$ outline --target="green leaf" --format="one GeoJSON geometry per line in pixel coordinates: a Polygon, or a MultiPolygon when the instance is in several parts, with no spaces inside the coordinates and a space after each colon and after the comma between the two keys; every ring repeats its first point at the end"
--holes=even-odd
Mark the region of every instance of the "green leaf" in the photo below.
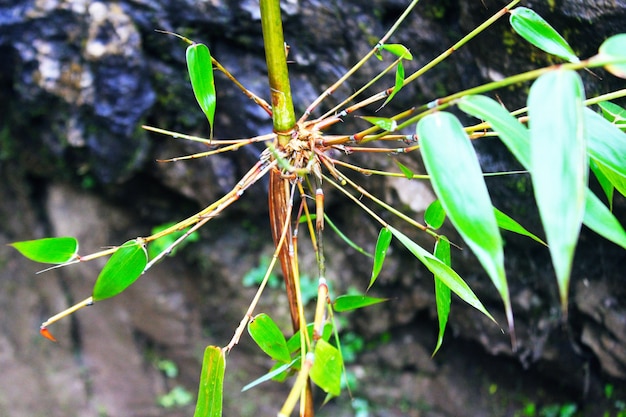
{"type": "Polygon", "coordinates": [[[386,255],[388,249],[391,242],[392,236],[391,232],[386,228],[382,228],[379,233],[375,249],[373,267],[369,284],[367,288],[369,290],[374,283],[378,276],[382,268],[386,255]]]}
{"type": "Polygon", "coordinates": [[[398,167],[407,179],[411,179],[414,177],[414,173],[406,166],[398,161],[394,161],[398,167]]]}
{"type": "MultiPolygon", "coordinates": [[[[150,260],[157,256],[163,251],[168,249],[170,245],[174,243],[175,241],[186,233],[186,229],[178,230],[151,242],[148,246],[148,253],[150,260]]],[[[169,256],[174,256],[177,251],[183,248],[188,244],[199,240],[199,234],[197,231],[192,233],[183,241],[171,250],[169,256]]],[[[170,222],[154,227],[151,232],[153,235],[169,228],[175,224],[175,222],[170,222]]]]}
{"type": "MultiPolygon", "coordinates": [[[[439,326],[438,338],[437,343],[432,355],[434,356],[441,347],[449,315],[451,302],[451,290],[444,282],[435,275],[434,276],[435,291],[437,311],[439,326]]],[[[435,245],[434,256],[450,268],[451,265],[450,244],[447,238],[443,236],[440,236],[435,245]]]]}
{"type": "Polygon", "coordinates": [[[130,240],[118,248],[105,265],[98,277],[93,289],[93,297],[94,301],[98,301],[115,296],[123,291],[138,279],[143,272],[147,264],[147,256],[144,245],[135,240],[130,240]]]}
{"type": "Polygon", "coordinates": [[[178,366],[172,361],[167,359],[157,360],[157,364],[158,369],[164,373],[167,378],[176,378],[179,373],[178,366]]]}
{"type": "Polygon", "coordinates": [[[381,117],[363,116],[359,116],[359,117],[380,128],[383,130],[391,132],[395,131],[397,128],[397,122],[390,118],[381,117]]]}
{"type": "Polygon", "coordinates": [[[283,373],[290,369],[294,364],[300,360],[299,356],[288,363],[282,364],[274,368],[269,372],[244,386],[241,391],[243,392],[248,390],[256,386],[273,379],[283,373]]]}
{"type": "Polygon", "coordinates": [[[368,252],[346,236],[330,219],[325,212],[324,217],[325,221],[341,239],[345,241],[347,244],[358,252],[368,257],[373,258],[373,255],[368,252]]]}
{"type": "Polygon", "coordinates": [[[179,385],[174,386],[167,394],[157,396],[157,401],[160,406],[164,408],[183,407],[189,404],[191,404],[194,399],[194,395],[179,385]]]}
{"type": "Polygon", "coordinates": [[[563,310],[567,312],[567,297],[573,257],[585,209],[585,197],[588,169],[587,164],[586,141],[583,107],[584,92],[581,79],[576,72],[568,70],[556,70],[543,75],[536,80],[531,87],[528,99],[528,109],[531,138],[531,163],[530,168],[534,192],[556,274],[563,310]]]}
{"type": "Polygon", "coordinates": [[[428,226],[435,230],[441,227],[445,221],[446,215],[440,200],[436,199],[427,208],[424,214],[424,220],[428,226]]]}
{"type": "Polygon", "coordinates": [[[622,195],[626,196],[626,177],[616,172],[608,167],[604,164],[596,160],[593,161],[599,170],[614,188],[622,195]]]}
{"type": "Polygon", "coordinates": [[[442,262],[449,267],[451,266],[451,258],[450,243],[446,236],[440,236],[435,245],[435,249],[433,255],[442,262]]]}
{"type": "Polygon", "coordinates": [[[609,101],[608,101],[598,103],[598,104],[602,111],[604,118],[613,124],[615,124],[618,128],[622,129],[626,127],[626,109],[609,101]]]}
{"type": "MultiPolygon", "coordinates": [[[[286,342],[290,353],[294,353],[299,351],[301,346],[301,330],[299,330],[286,342]]],[[[327,341],[329,340],[332,334],[333,329],[331,323],[326,323],[323,329],[323,333],[321,338],[327,341]]],[[[307,326],[307,332],[310,341],[313,337],[314,327],[314,323],[309,323],[307,326]]]]}
{"type": "Polygon", "coordinates": [[[605,238],[626,249],[626,232],[619,222],[610,211],[593,192],[587,189],[586,192],[584,220],[584,224],[592,230],[605,238]]]}
{"type": "Polygon", "coordinates": [[[385,44],[380,47],[380,49],[384,50],[398,57],[403,59],[412,60],[413,57],[409,50],[403,45],[399,44],[385,44]]]}
{"type": "Polygon", "coordinates": [[[69,261],[75,258],[78,250],[78,241],[72,237],[57,237],[55,238],[48,238],[10,243],[9,246],[13,247],[21,253],[25,257],[33,261],[42,263],[61,264],[69,261]]]}
{"type": "Polygon", "coordinates": [[[313,382],[317,385],[324,391],[334,396],[339,396],[341,389],[341,377],[343,365],[341,359],[341,355],[337,348],[320,338],[315,345],[315,359],[312,367],[310,371],[310,376],[313,382]]]}
{"type": "MultiPolygon", "coordinates": [[[[494,100],[483,96],[468,96],[459,101],[459,106],[464,112],[489,122],[505,144],[525,168],[530,169],[530,138],[529,131],[494,100]]],[[[588,137],[587,144],[587,154],[594,159],[598,159],[618,176],[610,176],[617,184],[621,183],[620,178],[626,176],[626,165],[623,161],[623,155],[626,155],[626,134],[606,119],[586,107],[584,113],[584,120],[588,137]]],[[[599,170],[597,166],[592,166],[593,171],[598,175],[599,170]]],[[[603,188],[607,191],[605,182],[603,188]]]]}
{"type": "Polygon", "coordinates": [[[389,299],[383,298],[379,298],[371,297],[363,295],[355,294],[351,294],[347,295],[344,295],[337,297],[333,304],[333,309],[337,312],[342,312],[349,311],[373,305],[387,301],[389,299]]]}
{"type": "Polygon", "coordinates": [[[493,130],[498,133],[502,141],[524,167],[528,169],[530,165],[530,135],[528,129],[513,116],[500,104],[494,100],[488,97],[480,95],[467,96],[458,101],[458,107],[466,113],[482,120],[489,122],[493,130]]]}
{"type": "Polygon", "coordinates": [[[260,348],[274,360],[287,363],[291,361],[291,357],[286,340],[280,329],[272,319],[266,313],[261,313],[253,318],[248,325],[248,330],[250,335],[260,348]]]}
{"type": "Polygon", "coordinates": [[[505,230],[529,237],[537,242],[547,246],[545,242],[535,235],[530,232],[509,216],[494,207],[494,211],[498,225],[501,228],[505,230]]]}
{"type": "Polygon", "coordinates": [[[447,286],[464,301],[484,314],[490,319],[495,322],[495,320],[485,308],[471,289],[459,275],[450,267],[403,234],[391,226],[387,226],[394,236],[436,276],[447,286]]]}
{"type": "Polygon", "coordinates": [[[417,133],[421,143],[422,155],[426,169],[430,176],[434,190],[450,220],[464,240],[472,250],[489,276],[503,300],[510,329],[513,329],[513,316],[504,266],[503,244],[491,202],[478,160],[470,140],[456,117],[450,113],[438,112],[429,115],[420,120],[417,126],[417,133]]]}
{"type": "Polygon", "coordinates": [[[604,192],[607,199],[609,203],[609,208],[612,212],[613,198],[615,187],[603,172],[601,168],[596,163],[592,158],[589,162],[591,170],[594,174],[604,192]]]}
{"type": "Polygon", "coordinates": [[[199,386],[198,397],[194,414],[194,417],[222,417],[222,412],[223,387],[225,368],[225,357],[223,352],[219,347],[213,346],[209,346],[205,350],[199,386]]]}
{"type": "Polygon", "coordinates": [[[289,376],[295,372],[300,370],[301,357],[297,355],[291,363],[291,367],[284,368],[290,364],[284,364],[280,362],[275,362],[273,367],[268,372],[273,374],[271,379],[277,382],[284,382],[289,376]],[[285,369],[282,372],[276,373],[274,371],[279,368],[285,369]]]}
{"type": "MultiPolygon", "coordinates": [[[[342,240],[358,252],[368,257],[373,258],[374,256],[358,245],[344,234],[328,216],[325,212],[324,217],[325,221],[342,240]]],[[[306,223],[308,218],[312,221],[316,219],[316,214],[311,214],[309,215],[304,215],[300,216],[299,220],[299,224],[306,223]]]]}
{"type": "Polygon", "coordinates": [[[194,43],[187,48],[186,53],[187,66],[193,91],[197,101],[200,107],[205,114],[209,122],[211,129],[211,137],[212,137],[214,118],[216,107],[216,96],[211,55],[207,46],[200,43],[194,43]]]}
{"type": "Polygon", "coordinates": [[[587,143],[589,156],[615,172],[619,175],[626,176],[626,133],[622,131],[603,117],[590,109],[585,108],[583,116],[587,131],[588,139],[587,143]]]}
{"type": "Polygon", "coordinates": [[[518,7],[510,11],[510,24],[517,33],[530,43],[542,50],[570,62],[579,62],[579,59],[565,40],[559,33],[540,16],[532,10],[524,7],[518,7]]]}
{"type": "Polygon", "coordinates": [[[612,36],[603,42],[599,49],[599,54],[602,58],[611,60],[615,62],[610,64],[605,65],[605,69],[614,75],[621,78],[626,78],[626,34],[622,33],[617,35],[612,36]]]}
{"type": "Polygon", "coordinates": [[[405,74],[404,67],[401,60],[399,61],[396,68],[395,83],[394,87],[392,91],[383,104],[379,109],[383,107],[392,100],[395,95],[402,89],[404,82],[405,78],[405,74]]]}

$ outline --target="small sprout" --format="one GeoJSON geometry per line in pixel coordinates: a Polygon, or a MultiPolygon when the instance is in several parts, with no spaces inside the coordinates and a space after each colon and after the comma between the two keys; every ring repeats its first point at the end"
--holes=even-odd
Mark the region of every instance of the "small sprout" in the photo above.
{"type": "Polygon", "coordinates": [[[398,44],[386,44],[379,46],[378,51],[384,50],[402,59],[412,60],[413,57],[409,50],[404,45],[398,44]]]}

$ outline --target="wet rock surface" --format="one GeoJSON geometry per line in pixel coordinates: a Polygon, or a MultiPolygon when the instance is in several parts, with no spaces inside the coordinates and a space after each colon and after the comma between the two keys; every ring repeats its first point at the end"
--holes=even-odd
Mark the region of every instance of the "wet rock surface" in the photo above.
{"type": "MultiPolygon", "coordinates": [[[[148,134],[138,127],[143,123],[191,134],[208,135],[208,126],[187,84],[183,43],[154,29],[172,30],[210,45],[213,55],[253,92],[267,96],[259,17],[256,1],[148,1],[92,2],[77,0],[0,2],[0,229],[0,243],[57,235],[77,236],[81,255],[148,233],[153,226],[185,217],[226,193],[257,158],[260,147],[181,163],[156,164],[155,160],[207,150],[201,145],[148,134]]],[[[525,406],[576,403],[583,415],[594,416],[617,411],[616,401],[626,401],[626,291],[622,284],[626,254],[584,229],[577,254],[567,322],[561,317],[548,250],[529,240],[505,234],[507,267],[516,318],[519,351],[512,353],[508,336],[474,310],[455,299],[443,350],[431,359],[436,340],[436,314],[431,275],[401,248],[393,245],[373,295],[391,298],[387,304],[350,314],[345,331],[356,359],[348,366],[359,382],[352,394],[368,403],[371,416],[513,416],[525,406]],[[610,397],[605,387],[616,387],[610,397]]],[[[0,259],[0,416],[189,416],[193,405],[164,408],[158,401],[179,386],[195,394],[202,351],[207,344],[225,345],[232,335],[255,290],[242,285],[242,278],[273,252],[267,220],[265,184],[258,184],[230,209],[201,231],[202,240],[152,269],[124,294],[85,310],[53,326],[60,343],[52,345],[37,335],[37,326],[49,316],[88,296],[103,263],[94,262],[35,275],[40,267],[22,259],[3,244],[0,259]],[[179,373],[168,376],[163,370],[164,359],[174,363],[179,373]]],[[[404,1],[303,1],[283,1],[286,39],[290,46],[291,74],[298,113],[363,55],[403,10],[404,1]]],[[[428,101],[446,93],[549,62],[545,56],[515,40],[503,21],[394,98],[390,112],[428,101]]],[[[445,1],[421,3],[394,40],[409,47],[415,57],[406,70],[415,71],[505,4],[445,1]]],[[[590,56],[605,37],[626,30],[625,2],[563,1],[552,9],[542,2],[528,2],[559,29],[568,28],[568,37],[582,56],[590,56]]],[[[289,386],[266,385],[242,394],[239,389],[272,366],[247,338],[228,357],[224,415],[274,415],[289,386]]],[[[266,115],[218,73],[218,107],[215,131],[217,136],[246,137],[271,131],[266,115]]],[[[327,235],[327,272],[336,294],[367,287],[371,265],[331,233],[327,235]]],[[[417,220],[433,197],[431,190],[416,181],[360,178],[369,190],[409,211],[417,220]]],[[[522,220],[530,230],[540,231],[527,179],[490,179],[495,205],[522,220]]],[[[372,252],[378,230],[365,214],[338,195],[327,194],[327,212],[351,238],[372,252]]],[[[497,293],[472,255],[466,250],[454,254],[454,265],[500,322],[505,323],[497,293]]],[[[288,328],[287,306],[280,289],[269,289],[257,311],[265,311],[288,328]]],[[[516,165],[495,144],[480,144],[481,161],[488,172],[516,165]]],[[[338,90],[325,108],[358,88],[386,64],[375,61],[338,90]]],[[[355,415],[347,395],[321,408],[320,415],[355,415]]],[[[587,76],[589,95],[616,88],[620,82],[602,73],[602,79],[587,76]]],[[[392,159],[357,159],[364,165],[383,169],[395,166],[392,159]]],[[[303,249],[301,269],[315,275],[314,255],[303,249]]],[[[500,96],[511,108],[523,105],[514,91],[500,96]]],[[[616,198],[614,212],[626,223],[626,201],[616,198]]],[[[421,163],[410,155],[401,161],[418,172],[421,163]]],[[[363,125],[348,117],[339,130],[363,125]]]]}

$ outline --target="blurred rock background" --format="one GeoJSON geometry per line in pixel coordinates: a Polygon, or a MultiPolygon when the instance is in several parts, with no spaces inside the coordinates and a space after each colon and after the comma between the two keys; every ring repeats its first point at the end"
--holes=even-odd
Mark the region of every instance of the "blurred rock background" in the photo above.
{"type": "MultiPolygon", "coordinates": [[[[151,228],[190,215],[228,191],[255,160],[261,148],[250,146],[235,153],[164,165],[155,160],[205,150],[202,146],[148,133],[139,127],[142,123],[195,135],[208,135],[208,127],[188,84],[184,59],[186,44],[154,29],[171,30],[209,45],[214,56],[251,90],[266,98],[266,74],[257,1],[249,0],[129,0],[110,2],[78,0],[0,0],[0,243],[64,234],[79,238],[81,255],[149,233],[151,228]]],[[[508,335],[456,299],[443,349],[431,360],[438,330],[431,276],[399,247],[393,247],[373,294],[391,298],[391,302],[347,315],[342,326],[345,344],[354,357],[348,367],[356,381],[352,403],[348,393],[320,409],[321,416],[426,416],[431,417],[530,416],[566,410],[573,403],[581,416],[615,416],[626,407],[626,327],[625,252],[583,229],[572,280],[569,320],[561,321],[556,286],[547,250],[530,240],[506,234],[506,254],[520,349],[511,353],[508,335]]],[[[200,241],[158,265],[122,295],[80,312],[50,328],[60,341],[55,345],[38,336],[38,325],[53,314],[88,296],[103,263],[97,261],[36,275],[41,266],[26,261],[4,244],[0,252],[0,417],[155,417],[192,415],[204,345],[226,345],[255,291],[241,282],[273,252],[266,211],[267,184],[257,184],[221,216],[202,229],[200,241]]],[[[282,2],[287,43],[291,46],[291,78],[298,113],[365,53],[402,12],[406,2],[395,0],[287,0],[282,2]]],[[[455,91],[554,61],[519,40],[504,19],[393,99],[390,113],[455,91]]],[[[430,60],[503,6],[501,1],[422,1],[392,41],[406,45],[416,58],[407,64],[407,74],[430,60]]],[[[525,1],[564,34],[581,57],[592,56],[605,37],[626,31],[625,1],[525,1]]],[[[246,336],[228,357],[224,416],[275,415],[289,387],[271,383],[241,394],[241,387],[264,373],[271,365],[246,336]]],[[[218,105],[215,133],[217,137],[246,137],[271,131],[269,118],[222,76],[217,73],[218,105]]],[[[335,294],[367,288],[371,264],[328,232],[328,274],[335,294]]],[[[495,204],[535,232],[540,232],[527,177],[489,179],[495,204]]],[[[420,219],[433,194],[421,183],[362,177],[363,185],[420,219]]],[[[338,195],[327,194],[327,213],[357,242],[372,251],[379,230],[365,215],[338,195]]],[[[496,292],[468,250],[452,254],[455,266],[501,322],[505,322],[496,292]]],[[[485,171],[517,167],[496,142],[478,144],[485,171]]],[[[286,303],[279,288],[268,290],[260,309],[288,326],[286,303]]],[[[623,87],[623,83],[598,70],[599,77],[584,74],[588,96],[623,87]]],[[[376,61],[368,65],[334,95],[351,93],[385,65],[376,61]]],[[[526,86],[499,95],[510,109],[523,105],[526,86]]],[[[382,168],[394,167],[392,158],[360,158],[360,164],[382,168]]],[[[315,276],[313,255],[303,241],[303,272],[315,276]]],[[[623,225],[626,221],[626,201],[618,197],[614,208],[623,225]]],[[[360,122],[348,118],[338,129],[354,130],[360,122]]],[[[416,155],[401,159],[406,165],[420,168],[416,155]]]]}

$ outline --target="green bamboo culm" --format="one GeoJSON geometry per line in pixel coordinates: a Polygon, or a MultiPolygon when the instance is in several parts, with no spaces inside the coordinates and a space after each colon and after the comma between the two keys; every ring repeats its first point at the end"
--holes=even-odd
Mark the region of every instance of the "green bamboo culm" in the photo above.
{"type": "Polygon", "coordinates": [[[260,4],[262,27],[266,57],[273,115],[273,127],[278,136],[279,146],[285,146],[290,140],[292,131],[296,123],[295,115],[288,74],[287,61],[281,17],[280,0],[260,0],[260,4]]]}

